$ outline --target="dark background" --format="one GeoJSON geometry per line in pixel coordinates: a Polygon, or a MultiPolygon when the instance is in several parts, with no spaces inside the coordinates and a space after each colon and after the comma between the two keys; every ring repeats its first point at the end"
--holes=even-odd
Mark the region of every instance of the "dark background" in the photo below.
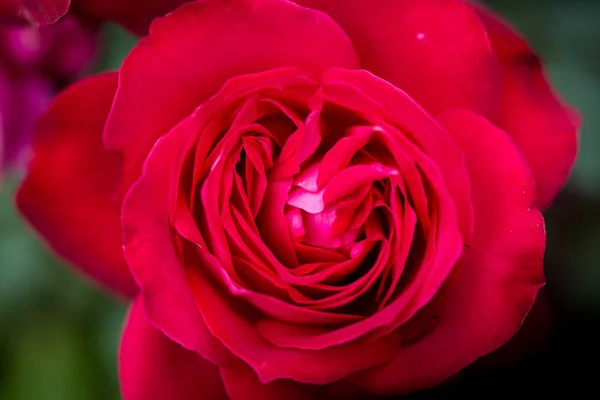
{"type": "MultiPolygon", "coordinates": [[[[555,203],[546,213],[548,244],[546,260],[547,287],[521,333],[508,346],[480,361],[440,388],[420,394],[414,398],[459,398],[467,394],[494,398],[501,395],[560,395],[561,391],[577,398],[594,394],[600,370],[596,344],[600,339],[599,319],[600,305],[600,1],[552,0],[497,0],[487,2],[516,25],[545,60],[551,78],[563,96],[580,110],[584,118],[584,127],[580,135],[580,155],[570,181],[555,203]]],[[[49,253],[22,223],[12,207],[12,197],[18,178],[14,177],[0,191],[0,400],[102,400],[119,399],[116,363],[116,351],[126,306],[111,298],[67,269],[49,253]]],[[[113,25],[103,31],[104,47],[94,71],[116,68],[135,40],[113,25]]]]}

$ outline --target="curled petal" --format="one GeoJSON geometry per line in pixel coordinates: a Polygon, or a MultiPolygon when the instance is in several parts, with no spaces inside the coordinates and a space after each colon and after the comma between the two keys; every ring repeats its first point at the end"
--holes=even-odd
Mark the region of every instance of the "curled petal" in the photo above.
{"type": "Polygon", "coordinates": [[[174,184],[178,177],[176,172],[180,166],[181,151],[185,148],[191,134],[197,133],[188,124],[182,123],[168,135],[160,139],[148,157],[142,176],[132,187],[124,200],[122,209],[123,245],[125,256],[138,285],[150,320],[156,326],[170,338],[185,348],[196,351],[206,358],[219,365],[229,365],[236,362],[234,357],[210,333],[196,307],[185,276],[184,266],[173,240],[169,223],[170,194],[175,192],[174,184]]]}
{"type": "Polygon", "coordinates": [[[352,343],[342,346],[337,346],[317,351],[277,348],[259,335],[253,323],[231,306],[231,302],[209,284],[208,279],[199,273],[190,269],[188,278],[194,290],[196,302],[210,331],[217,337],[235,354],[251,366],[262,382],[270,382],[279,379],[291,379],[299,382],[317,384],[326,384],[340,379],[353,372],[384,363],[392,357],[398,344],[396,335],[391,335],[364,343],[352,343]]]}
{"type": "Polygon", "coordinates": [[[532,207],[535,200],[535,184],[528,166],[521,153],[506,134],[481,117],[465,110],[448,111],[439,119],[464,150],[473,190],[475,226],[472,246],[465,250],[459,263],[434,299],[407,326],[400,329],[397,334],[407,339],[404,346],[388,364],[355,375],[353,380],[368,390],[381,394],[400,394],[436,385],[473,362],[477,358],[494,350],[506,342],[515,334],[534,302],[537,292],[544,282],[543,271],[543,257],[545,242],[544,221],[538,210],[532,207]],[[420,334],[414,337],[414,332],[420,330],[420,334]]]}
{"type": "Polygon", "coordinates": [[[221,376],[228,394],[231,400],[252,400],[256,399],[273,400],[298,400],[321,399],[325,398],[323,395],[324,389],[319,386],[298,383],[290,380],[280,380],[266,384],[261,382],[254,372],[248,369],[241,370],[221,369],[221,376]]]}

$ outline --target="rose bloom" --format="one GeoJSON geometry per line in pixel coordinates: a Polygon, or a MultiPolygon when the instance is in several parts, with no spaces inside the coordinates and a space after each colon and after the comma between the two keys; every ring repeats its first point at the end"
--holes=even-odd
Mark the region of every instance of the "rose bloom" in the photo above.
{"type": "Polygon", "coordinates": [[[3,168],[16,167],[23,162],[36,118],[40,115],[58,89],[62,89],[89,66],[96,49],[96,33],[92,30],[83,27],[79,21],[72,17],[68,17],[56,25],[39,29],[25,26],[0,26],[0,139],[3,143],[3,150],[1,159],[3,168]]]}
{"type": "Polygon", "coordinates": [[[43,26],[53,24],[69,11],[71,11],[81,17],[93,21],[103,21],[108,20],[117,21],[136,33],[146,33],[149,24],[154,17],[165,14],[182,4],[191,0],[52,0],[0,0],[0,21],[15,23],[27,22],[35,26],[43,26]]]}
{"type": "Polygon", "coordinates": [[[575,157],[577,117],[558,100],[547,83],[539,61],[521,37],[487,11],[458,0],[418,0],[359,1],[209,0],[186,4],[154,22],[149,32],[125,59],[120,71],[88,78],[60,94],[38,125],[34,157],[17,199],[23,214],[57,253],[112,290],[135,299],[128,315],[120,349],[120,377],[125,400],[180,399],[318,399],[403,394],[438,384],[507,341],[517,332],[543,284],[544,222],[540,212],[564,183],[575,157]]]}

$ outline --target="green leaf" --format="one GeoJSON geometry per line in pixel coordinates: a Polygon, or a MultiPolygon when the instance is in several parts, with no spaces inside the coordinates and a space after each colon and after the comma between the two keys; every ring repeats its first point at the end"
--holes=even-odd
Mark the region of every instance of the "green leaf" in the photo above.
{"type": "Polygon", "coordinates": [[[115,24],[106,24],[101,33],[101,41],[104,45],[98,64],[95,69],[96,72],[100,72],[108,70],[117,70],[121,65],[123,60],[131,50],[138,43],[138,38],[134,36],[121,27],[115,24]]]}

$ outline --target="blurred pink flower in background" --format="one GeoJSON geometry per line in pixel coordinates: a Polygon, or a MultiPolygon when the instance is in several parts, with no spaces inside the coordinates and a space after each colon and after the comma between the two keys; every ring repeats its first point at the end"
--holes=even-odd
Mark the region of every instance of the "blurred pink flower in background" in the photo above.
{"type": "Polygon", "coordinates": [[[78,77],[90,65],[96,50],[96,31],[83,26],[75,17],[65,17],[57,24],[39,29],[22,25],[0,26],[0,125],[2,169],[18,166],[25,156],[31,133],[36,119],[56,92],[78,77]]]}
{"type": "Polygon", "coordinates": [[[66,13],[73,13],[93,23],[108,21],[116,22],[137,34],[142,35],[147,33],[149,25],[155,17],[165,15],[181,5],[192,0],[63,0],[0,0],[0,23],[26,23],[35,26],[45,26],[50,25],[61,19],[66,13]]]}

